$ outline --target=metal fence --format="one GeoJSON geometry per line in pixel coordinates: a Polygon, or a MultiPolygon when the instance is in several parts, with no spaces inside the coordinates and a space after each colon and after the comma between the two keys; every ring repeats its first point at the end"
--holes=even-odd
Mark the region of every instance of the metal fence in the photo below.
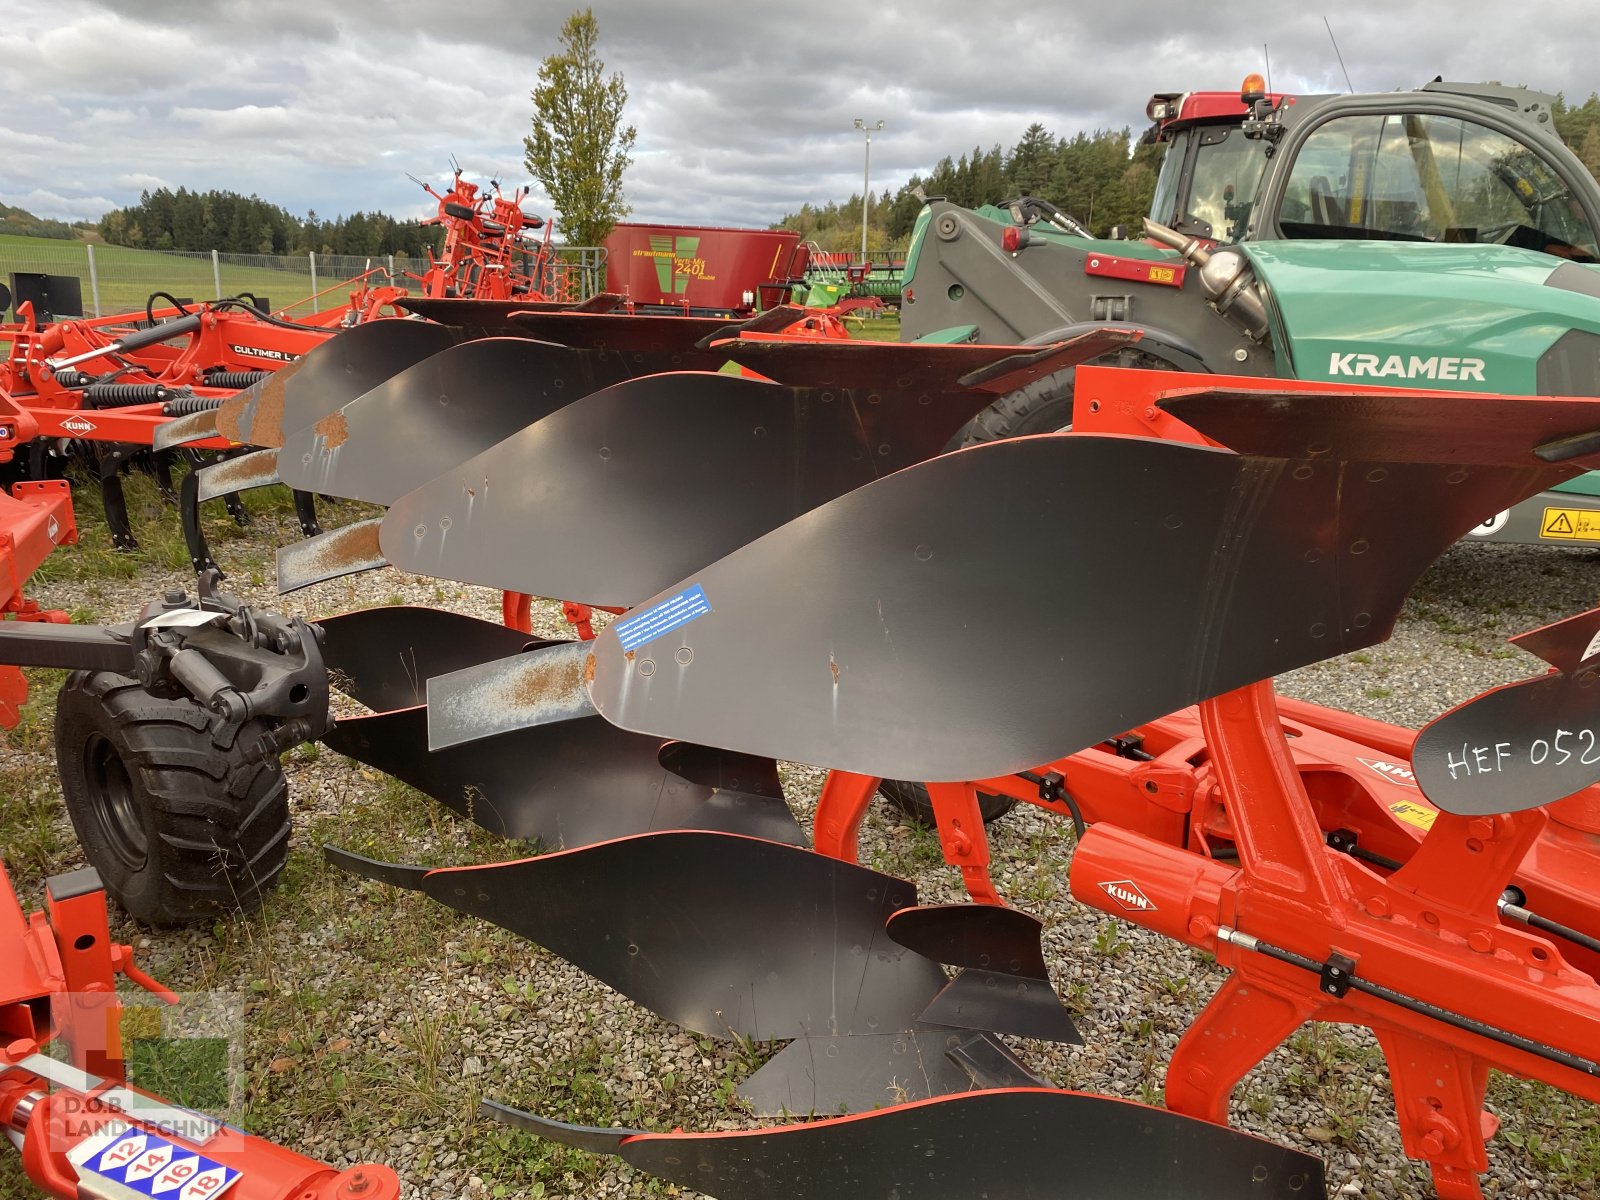
{"type": "MultiPolygon", "coordinates": [[[[98,316],[142,310],[155,292],[186,301],[217,299],[247,293],[292,317],[307,315],[345,303],[349,292],[363,282],[417,289],[417,277],[428,269],[428,261],[401,255],[358,256],[309,253],[305,255],[251,255],[214,252],[153,251],[66,241],[0,238],[0,278],[12,288],[13,303],[20,302],[18,276],[41,275],[77,278],[79,295],[72,297],[70,285],[51,287],[53,317],[98,316]]],[[[557,262],[537,285],[554,295],[558,283],[571,289],[574,299],[583,299],[603,288],[605,249],[592,247],[558,247],[557,262]]]]}

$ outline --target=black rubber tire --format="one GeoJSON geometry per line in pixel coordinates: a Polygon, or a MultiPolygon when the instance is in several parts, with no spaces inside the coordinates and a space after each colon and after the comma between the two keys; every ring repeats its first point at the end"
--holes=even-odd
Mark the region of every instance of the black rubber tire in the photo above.
{"type": "Polygon", "coordinates": [[[1073,414],[1075,368],[1066,368],[1036,380],[1025,387],[1004,395],[970,421],[963,429],[959,445],[963,447],[1008,438],[1055,432],[1070,428],[1073,414]]]}
{"type": "Polygon", "coordinates": [[[258,908],[283,871],[289,844],[288,785],[276,758],[247,763],[241,751],[269,729],[257,720],[212,733],[209,714],[192,700],[155,698],[131,678],[109,672],[79,672],[69,675],[58,695],[55,734],[57,763],[66,805],[82,848],[113,899],[139,923],[165,928],[208,920],[225,911],[251,912],[258,908]]]}
{"type": "MultiPolygon", "coordinates": [[[[917,824],[932,828],[937,824],[931,798],[924,783],[885,779],[881,781],[878,791],[891,805],[917,824]]],[[[979,792],[978,797],[980,812],[985,825],[992,823],[1011,811],[1018,802],[1015,798],[979,792]]]]}

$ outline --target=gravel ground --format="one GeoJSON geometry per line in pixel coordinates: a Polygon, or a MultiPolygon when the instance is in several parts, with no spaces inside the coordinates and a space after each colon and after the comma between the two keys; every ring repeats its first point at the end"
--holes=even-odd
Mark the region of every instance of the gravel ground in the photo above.
{"type": "MultiPolygon", "coordinates": [[[[322,866],[312,846],[331,839],[392,860],[443,863],[514,857],[504,846],[357,764],[326,751],[288,755],[298,847],[281,893],[260,916],[190,932],[145,934],[124,922],[118,936],[137,941],[147,967],[179,990],[224,992],[242,1005],[237,1116],[255,1131],[341,1166],[370,1159],[392,1164],[413,1196],[641,1196],[672,1190],[609,1160],[561,1151],[479,1120],[473,1110],[485,1094],[572,1121],[709,1129],[751,1125],[728,1094],[771,1050],[687,1036],[541,950],[415,897],[346,878],[322,866]]],[[[1057,1084],[1159,1103],[1166,1061],[1181,1032],[1225,976],[1207,957],[1073,903],[1064,886],[1073,843],[1066,823],[1025,806],[991,830],[996,880],[1003,893],[1047,921],[1046,950],[1056,983],[1089,1042],[1079,1049],[1020,1042],[1022,1057],[1057,1084]]],[[[1600,591],[1600,556],[1556,549],[1469,545],[1456,548],[1423,581],[1391,641],[1366,653],[1298,671],[1280,681],[1285,693],[1414,726],[1486,687],[1538,672],[1535,661],[1504,646],[1505,637],[1590,606],[1600,591]]],[[[1371,1039],[1355,1031],[1304,1029],[1238,1088],[1232,1116],[1238,1127],[1319,1153],[1329,1165],[1330,1194],[1383,1198],[1432,1195],[1426,1172],[1402,1156],[1382,1059],[1371,1039]]],[[[1495,1197],[1596,1196],[1596,1109],[1536,1086],[1496,1080],[1492,1101],[1515,1137],[1496,1139],[1485,1189],[1495,1197]]],[[[444,604],[497,620],[499,595],[386,571],[320,586],[281,601],[263,586],[265,549],[288,536],[278,515],[229,550],[255,561],[233,581],[251,598],[316,616],[372,603],[444,604]]],[[[942,865],[934,840],[877,804],[863,835],[863,862],[915,876],[924,903],[961,899],[956,875],[942,865]]],[[[132,578],[94,580],[92,606],[106,619],[126,618],[163,587],[187,582],[181,571],[146,568],[132,578]]],[[[7,763],[48,795],[51,769],[39,742],[12,741],[7,763]]],[[[36,902],[42,871],[75,865],[71,847],[15,868],[25,903],[36,902]]],[[[822,772],[790,764],[783,776],[797,810],[808,820],[822,772]]],[[[56,581],[38,590],[43,602],[73,609],[85,603],[85,584],[56,581]]],[[[541,633],[561,634],[559,615],[547,607],[537,615],[541,633]]]]}

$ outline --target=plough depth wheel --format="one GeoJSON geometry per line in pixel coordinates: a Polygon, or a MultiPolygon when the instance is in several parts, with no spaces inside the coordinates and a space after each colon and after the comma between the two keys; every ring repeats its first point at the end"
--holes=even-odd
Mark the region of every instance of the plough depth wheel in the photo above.
{"type": "Polygon", "coordinates": [[[191,700],[154,698],[133,678],[110,672],[78,672],[69,676],[59,693],[55,735],[57,759],[66,806],[86,855],[99,869],[108,892],[137,920],[153,926],[183,925],[208,912],[257,909],[285,866],[289,839],[287,783],[275,756],[247,762],[242,749],[255,743],[269,727],[261,720],[226,726],[214,734],[211,714],[191,700]]]}

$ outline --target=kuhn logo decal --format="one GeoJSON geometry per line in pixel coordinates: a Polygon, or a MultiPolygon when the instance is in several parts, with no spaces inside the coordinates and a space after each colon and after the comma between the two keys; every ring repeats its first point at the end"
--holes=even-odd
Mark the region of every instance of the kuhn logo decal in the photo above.
{"type": "Polygon", "coordinates": [[[1441,356],[1420,357],[1392,354],[1382,358],[1375,354],[1352,352],[1345,353],[1331,352],[1329,374],[1335,376],[1389,377],[1407,379],[1435,379],[1445,381],[1484,382],[1484,360],[1475,357],[1441,356]]]}
{"type": "Polygon", "coordinates": [[[1157,907],[1132,880],[1128,880],[1102,882],[1098,885],[1122,908],[1128,911],[1139,912],[1154,911],[1157,907]]]}
{"type": "Polygon", "coordinates": [[[85,434],[94,430],[97,426],[93,423],[81,417],[76,416],[62,421],[62,428],[75,433],[85,434]]]}
{"type": "Polygon", "coordinates": [[[1417,786],[1413,771],[1406,765],[1385,760],[1376,760],[1362,757],[1357,760],[1371,770],[1398,784],[1413,787],[1417,786]]]}

